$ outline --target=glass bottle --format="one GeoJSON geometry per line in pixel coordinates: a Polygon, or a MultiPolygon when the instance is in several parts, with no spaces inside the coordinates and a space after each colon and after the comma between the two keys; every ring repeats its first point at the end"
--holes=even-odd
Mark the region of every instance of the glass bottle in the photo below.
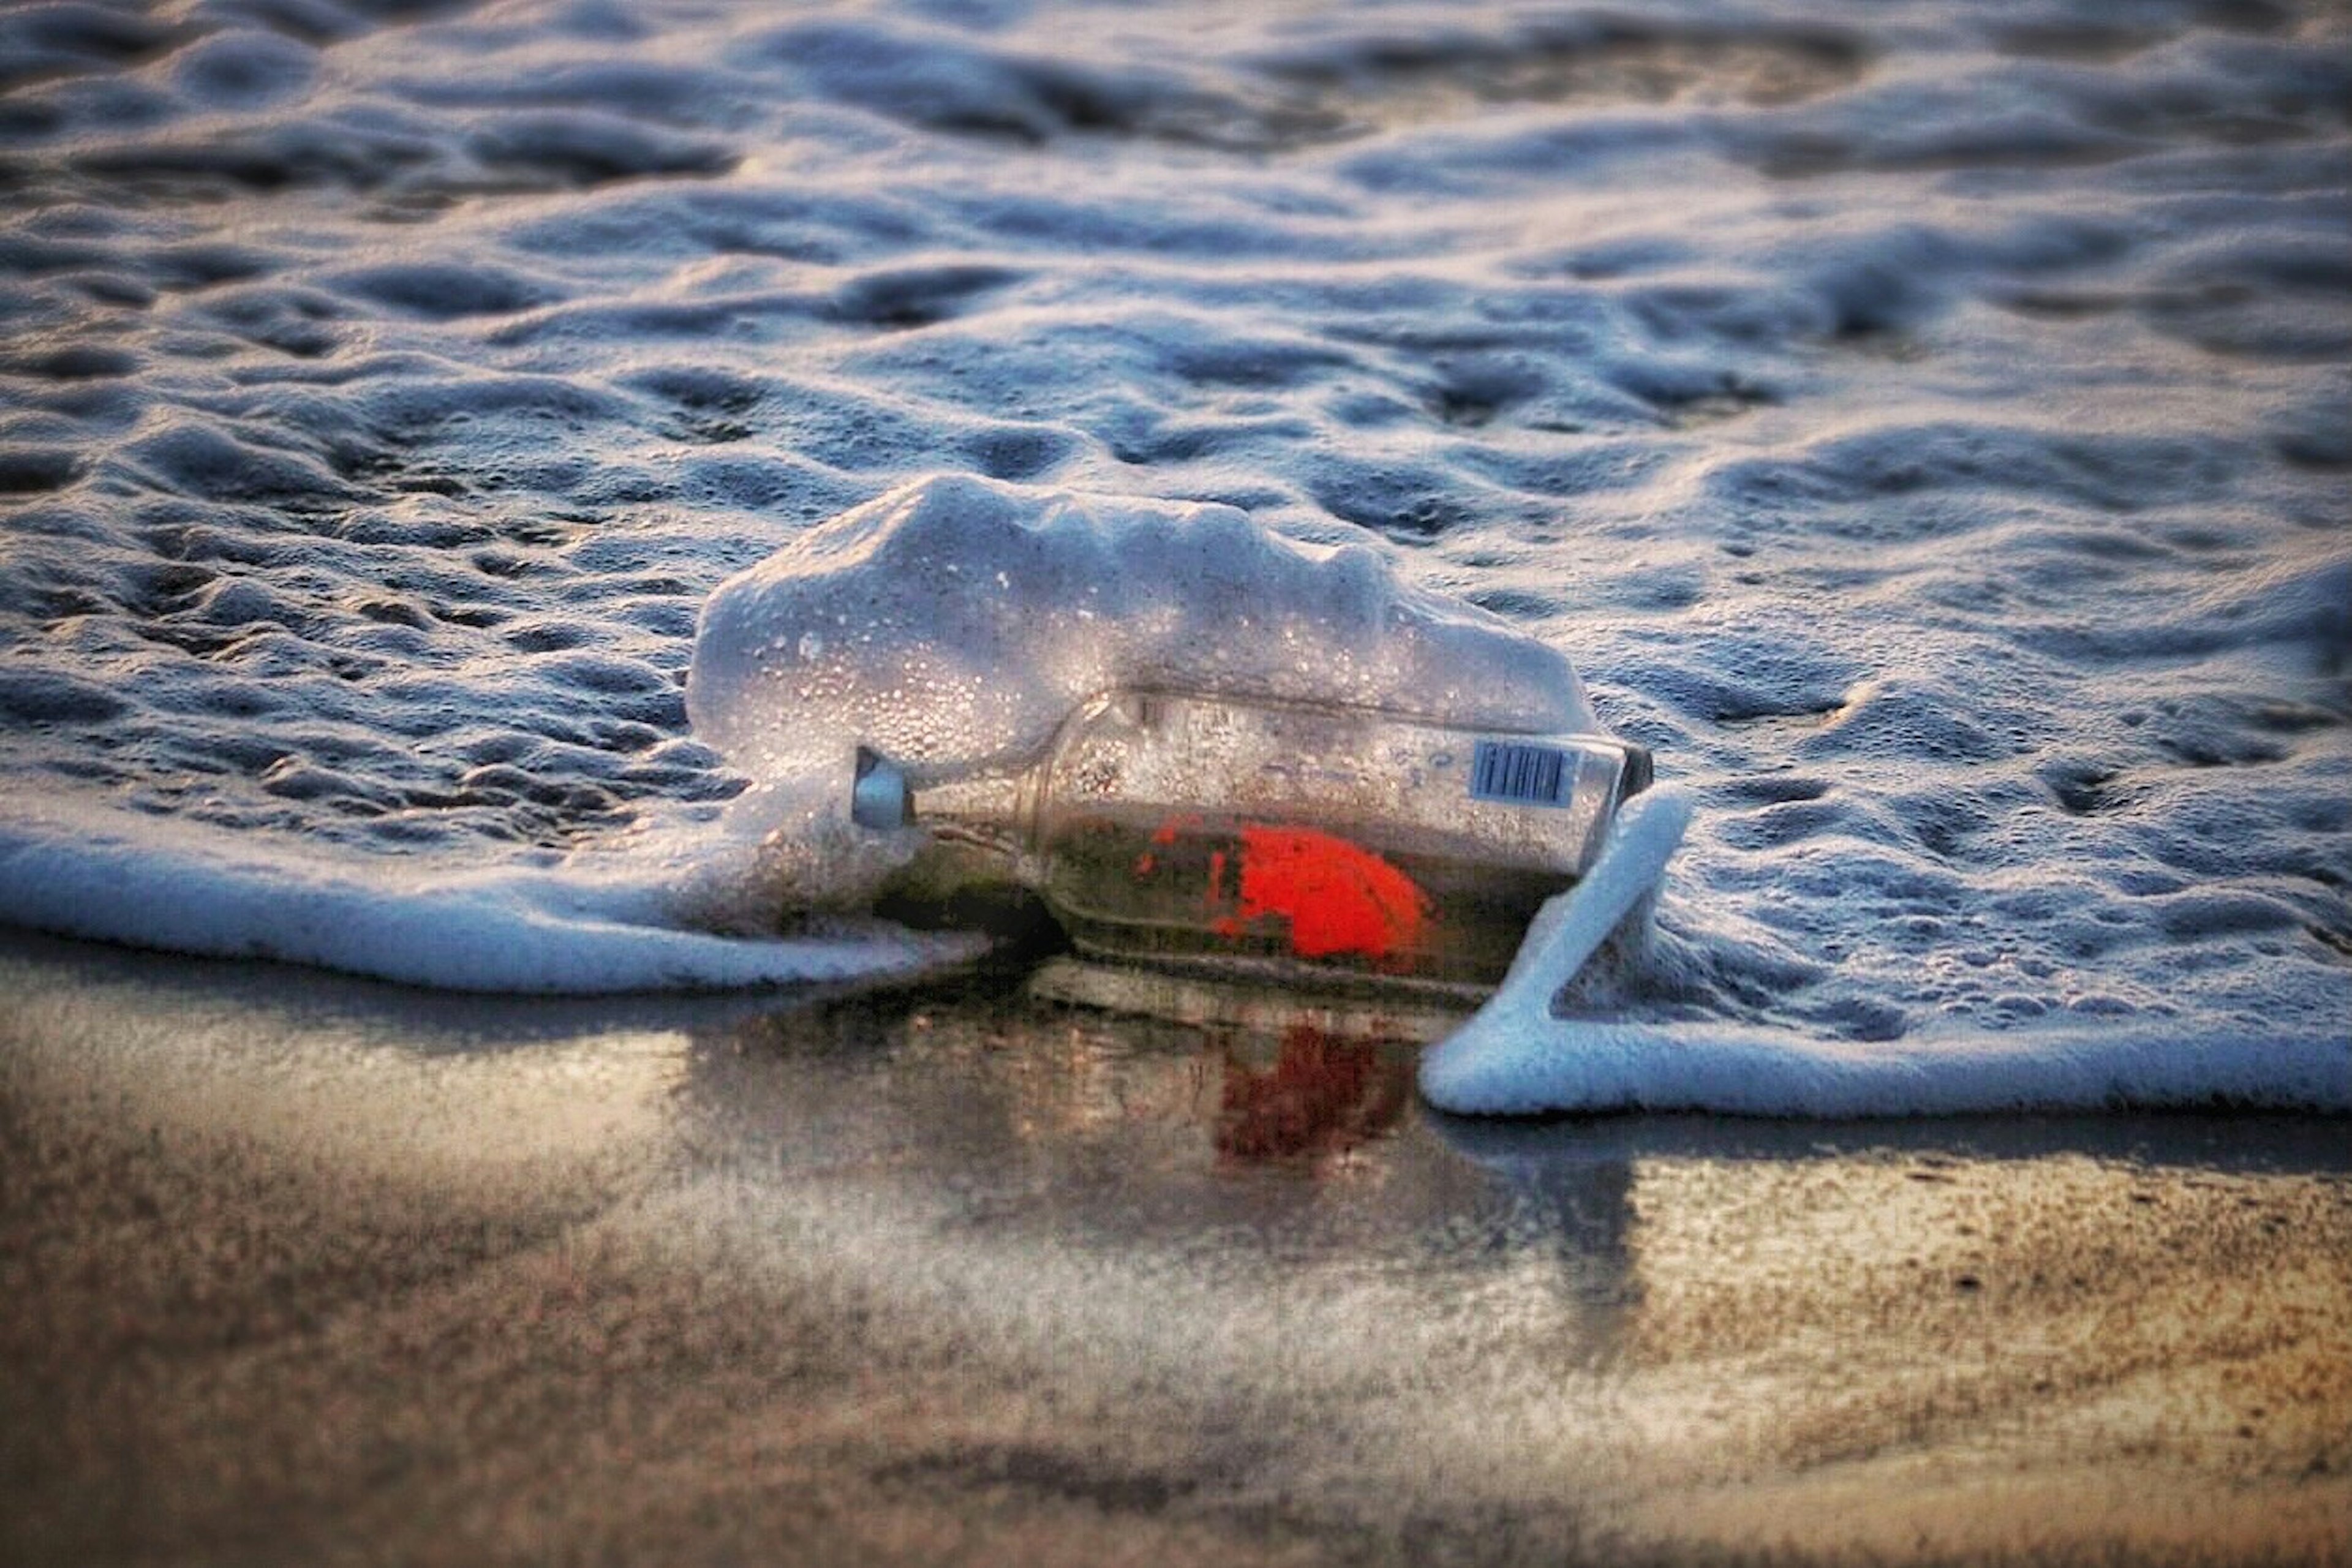
{"type": "Polygon", "coordinates": [[[965,777],[913,792],[897,763],[861,748],[852,793],[853,819],[877,830],[913,823],[930,830],[937,853],[917,876],[986,863],[1038,894],[1085,957],[1244,978],[1348,986],[1422,987],[1475,995],[1500,982],[1536,910],[1591,866],[1619,803],[1650,782],[1646,751],[1600,734],[1531,734],[1463,729],[1381,710],[1161,690],[1118,690],[1086,702],[1062,724],[1041,762],[1016,773],[965,777]]]}

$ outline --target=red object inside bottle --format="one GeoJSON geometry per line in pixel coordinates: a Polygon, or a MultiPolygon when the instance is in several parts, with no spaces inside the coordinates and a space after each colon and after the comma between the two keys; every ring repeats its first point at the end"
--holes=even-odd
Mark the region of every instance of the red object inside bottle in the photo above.
{"type": "MultiPolygon", "coordinates": [[[[1307,828],[1243,824],[1237,906],[1213,921],[1212,929],[1227,937],[1239,936],[1248,923],[1279,916],[1293,952],[1307,959],[1351,952],[1380,963],[1417,945],[1428,910],[1427,896],[1412,879],[1378,854],[1334,835],[1307,828]]],[[[1224,904],[1227,856],[1221,850],[1211,855],[1206,898],[1213,906],[1224,904]]],[[[1182,820],[1171,819],[1154,838],[1165,843],[1182,820]]],[[[1140,874],[1152,869],[1148,855],[1136,868],[1140,874]]]]}

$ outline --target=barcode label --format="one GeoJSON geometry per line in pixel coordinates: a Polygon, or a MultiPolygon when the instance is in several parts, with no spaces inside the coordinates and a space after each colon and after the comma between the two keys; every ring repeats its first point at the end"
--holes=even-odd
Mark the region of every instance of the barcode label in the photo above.
{"type": "Polygon", "coordinates": [[[1536,744],[1480,741],[1475,744],[1469,794],[1475,799],[1553,806],[1566,805],[1576,778],[1571,753],[1558,748],[1536,744]]]}

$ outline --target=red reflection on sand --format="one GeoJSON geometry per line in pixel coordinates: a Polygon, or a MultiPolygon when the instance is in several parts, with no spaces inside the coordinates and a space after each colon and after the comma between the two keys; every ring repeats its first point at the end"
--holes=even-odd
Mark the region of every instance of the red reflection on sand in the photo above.
{"type": "Polygon", "coordinates": [[[1335,1155],[1376,1138],[1397,1121],[1406,1103],[1412,1063],[1409,1056],[1383,1050],[1380,1042],[1334,1037],[1314,1024],[1302,1022],[1288,1026],[1272,1066],[1253,1065],[1229,1038],[1217,1046],[1223,1079],[1214,1144],[1220,1155],[1241,1160],[1335,1155]]]}

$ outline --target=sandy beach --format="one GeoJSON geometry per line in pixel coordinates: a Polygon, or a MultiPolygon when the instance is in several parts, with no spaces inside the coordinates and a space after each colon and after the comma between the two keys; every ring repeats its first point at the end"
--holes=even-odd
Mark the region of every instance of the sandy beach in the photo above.
{"type": "Polygon", "coordinates": [[[2222,1115],[1818,1123],[1649,1117],[1512,1125],[1444,1120],[1412,1102],[1410,1047],[1138,1020],[1034,1000],[1005,977],[891,995],[568,1004],[454,999],[277,967],[171,959],[9,935],[0,961],[0,1558],[28,1563],[2345,1562],[2352,1534],[2352,1162],[2339,1121],[2222,1115]]]}

